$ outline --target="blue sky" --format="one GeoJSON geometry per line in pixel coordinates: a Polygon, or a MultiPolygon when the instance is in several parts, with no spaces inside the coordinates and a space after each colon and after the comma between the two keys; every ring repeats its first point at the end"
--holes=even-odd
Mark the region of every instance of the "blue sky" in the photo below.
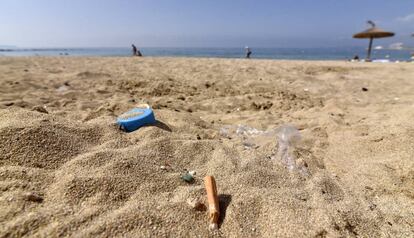
{"type": "Polygon", "coordinates": [[[128,46],[133,42],[140,46],[213,47],[237,47],[247,45],[255,47],[322,47],[367,45],[366,41],[352,39],[352,34],[367,28],[366,19],[376,21],[379,27],[393,31],[397,34],[394,38],[375,41],[376,43],[385,45],[396,42],[403,42],[414,47],[414,38],[409,36],[414,30],[414,0],[287,0],[283,1],[273,0],[203,0],[50,0],[0,0],[0,45],[14,45],[22,47],[49,47],[128,46]]]}

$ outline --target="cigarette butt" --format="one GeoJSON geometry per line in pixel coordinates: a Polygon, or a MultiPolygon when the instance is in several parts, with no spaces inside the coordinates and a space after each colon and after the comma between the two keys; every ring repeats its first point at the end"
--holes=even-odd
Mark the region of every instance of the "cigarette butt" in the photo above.
{"type": "Polygon", "coordinates": [[[206,176],[205,179],[205,185],[207,193],[207,196],[209,208],[209,213],[210,229],[216,229],[218,228],[219,210],[219,202],[216,184],[215,180],[213,176],[206,176]]]}

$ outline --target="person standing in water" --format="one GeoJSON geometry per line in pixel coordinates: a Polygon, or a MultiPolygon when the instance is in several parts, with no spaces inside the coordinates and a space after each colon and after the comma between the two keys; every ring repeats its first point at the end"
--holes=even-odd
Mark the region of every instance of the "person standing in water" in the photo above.
{"type": "Polygon", "coordinates": [[[246,58],[250,58],[250,56],[252,53],[252,52],[248,46],[245,47],[246,53],[246,58]]]}

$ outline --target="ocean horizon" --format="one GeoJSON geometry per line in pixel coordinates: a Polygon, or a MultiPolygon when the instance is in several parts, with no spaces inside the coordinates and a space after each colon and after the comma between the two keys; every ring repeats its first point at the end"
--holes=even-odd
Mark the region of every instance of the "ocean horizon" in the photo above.
{"type": "MultiPolygon", "coordinates": [[[[308,48],[271,48],[251,47],[252,53],[251,58],[256,59],[304,60],[347,60],[352,59],[357,54],[360,59],[364,59],[366,55],[366,47],[350,47],[308,48]]],[[[90,47],[68,48],[61,47],[57,48],[26,48],[8,47],[10,48],[0,49],[0,56],[95,56],[108,57],[112,56],[123,57],[131,56],[132,52],[130,47],[90,47]]],[[[244,58],[245,54],[244,48],[228,47],[207,47],[203,48],[193,47],[186,48],[176,47],[141,47],[140,50],[144,56],[159,57],[197,57],[220,58],[244,58]]],[[[372,59],[387,59],[393,61],[406,61],[410,59],[412,53],[412,49],[401,49],[397,50],[391,49],[373,49],[372,55],[372,59]]]]}

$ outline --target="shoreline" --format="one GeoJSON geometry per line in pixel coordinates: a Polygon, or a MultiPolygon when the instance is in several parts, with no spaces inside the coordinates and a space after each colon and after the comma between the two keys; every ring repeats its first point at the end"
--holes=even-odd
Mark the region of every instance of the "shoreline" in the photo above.
{"type": "MultiPolygon", "coordinates": [[[[347,60],[352,58],[356,55],[359,55],[361,59],[366,55],[366,51],[363,47],[357,48],[348,48],[343,48],[253,48],[252,58],[259,59],[275,59],[298,60],[347,60]]],[[[165,56],[170,57],[196,57],[233,58],[244,58],[245,54],[244,49],[232,48],[159,48],[155,47],[153,48],[139,48],[144,56],[161,57],[165,56]]],[[[40,55],[46,55],[57,56],[66,54],[80,56],[113,56],[126,57],[131,55],[131,49],[122,47],[124,48],[89,48],[67,49],[43,49],[36,51],[32,51],[28,50],[11,52],[0,52],[5,56],[14,56],[23,55],[28,56],[37,54],[40,55]]],[[[407,50],[374,50],[373,55],[373,59],[388,59],[392,61],[405,61],[410,59],[412,51],[407,50]]]]}
{"type": "Polygon", "coordinates": [[[410,61],[401,61],[379,62],[350,61],[345,59],[343,60],[340,59],[336,60],[328,59],[324,60],[318,59],[284,59],[262,58],[252,58],[248,59],[244,58],[237,58],[213,57],[187,56],[145,56],[141,57],[131,56],[85,56],[73,55],[51,56],[47,55],[31,56],[4,56],[0,55],[0,58],[6,59],[9,58],[11,59],[16,58],[25,58],[29,59],[43,58],[48,59],[59,58],[66,59],[64,58],[83,59],[91,58],[100,59],[100,58],[107,59],[126,59],[131,58],[139,60],[147,59],[158,60],[168,59],[189,60],[229,60],[252,61],[260,61],[267,62],[265,61],[278,62],[298,62],[331,63],[350,63],[361,64],[365,63],[370,64],[381,64],[385,65],[389,64],[412,63],[414,62],[410,61]]]}

